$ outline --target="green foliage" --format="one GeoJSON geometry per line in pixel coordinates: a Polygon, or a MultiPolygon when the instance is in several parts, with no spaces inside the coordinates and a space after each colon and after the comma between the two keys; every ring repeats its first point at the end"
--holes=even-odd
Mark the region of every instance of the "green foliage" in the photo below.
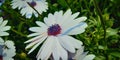
{"type": "Polygon", "coordinates": [[[43,18],[47,16],[49,12],[50,13],[55,13],[53,12],[61,10],[66,11],[67,9],[71,9],[73,13],[78,12],[80,12],[80,16],[87,16],[88,18],[86,22],[88,23],[88,27],[87,27],[85,32],[76,36],[75,37],[83,42],[85,46],[85,50],[90,52],[91,53],[96,55],[95,60],[116,60],[120,59],[120,19],[120,3],[119,5],[120,0],[96,0],[96,5],[94,0],[55,0],[57,1],[51,0],[47,0],[49,6],[49,10],[37,18],[33,16],[31,19],[27,19],[23,16],[21,16],[20,11],[16,9],[17,10],[12,9],[10,5],[11,0],[6,0],[5,2],[0,8],[2,11],[1,13],[0,11],[0,16],[5,17],[3,18],[9,20],[9,24],[8,25],[12,26],[11,30],[9,31],[10,35],[9,37],[4,37],[7,39],[13,40],[15,43],[16,49],[16,53],[15,60],[35,60],[35,57],[37,53],[37,51],[35,51],[29,55],[27,55],[28,50],[25,50],[25,46],[24,41],[28,40],[27,36],[30,32],[31,33],[28,29],[29,27],[34,26],[35,26],[35,21],[43,21],[43,18]],[[34,58],[33,56],[34,54],[34,58]],[[98,11],[99,10],[101,11],[98,11]]]}

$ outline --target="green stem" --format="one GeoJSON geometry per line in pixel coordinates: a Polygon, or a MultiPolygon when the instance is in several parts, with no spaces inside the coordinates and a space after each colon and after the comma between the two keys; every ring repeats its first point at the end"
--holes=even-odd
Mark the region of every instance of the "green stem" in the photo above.
{"type": "MultiPolygon", "coordinates": [[[[93,0],[94,5],[97,11],[100,16],[100,20],[104,31],[104,39],[105,43],[104,41],[105,49],[106,50],[107,50],[107,45],[106,34],[106,30],[105,23],[103,19],[102,13],[96,1],[97,0],[93,0]]],[[[106,58],[108,60],[108,57],[107,52],[108,51],[104,51],[106,58]]]]}
{"type": "Polygon", "coordinates": [[[40,17],[41,17],[41,15],[33,6],[32,7],[28,1],[27,4],[37,12],[40,17]]]}
{"type": "Polygon", "coordinates": [[[88,12],[92,15],[90,11],[90,9],[88,5],[86,4],[88,4],[86,0],[84,0],[86,8],[87,8],[88,12]]]}
{"type": "Polygon", "coordinates": [[[28,35],[22,34],[22,33],[17,31],[13,29],[11,29],[12,31],[21,36],[26,37],[28,35]]]}
{"type": "Polygon", "coordinates": [[[97,0],[93,0],[94,5],[97,11],[100,16],[100,21],[101,21],[104,32],[104,39],[106,42],[106,32],[105,23],[103,19],[102,13],[96,1],[97,0]]]}
{"type": "Polygon", "coordinates": [[[66,0],[64,0],[68,8],[70,8],[72,10],[69,4],[66,0]]]}

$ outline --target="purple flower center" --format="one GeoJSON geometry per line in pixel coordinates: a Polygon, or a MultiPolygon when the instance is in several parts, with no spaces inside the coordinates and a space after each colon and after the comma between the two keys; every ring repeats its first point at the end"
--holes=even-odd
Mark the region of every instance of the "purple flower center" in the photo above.
{"type": "Polygon", "coordinates": [[[29,4],[33,7],[35,7],[37,5],[36,2],[33,1],[29,4]]]}
{"type": "Polygon", "coordinates": [[[48,28],[48,35],[51,35],[56,36],[61,33],[61,27],[57,24],[55,24],[51,26],[48,28]]]}
{"type": "Polygon", "coordinates": [[[0,54],[0,60],[3,60],[3,58],[0,54]]]}

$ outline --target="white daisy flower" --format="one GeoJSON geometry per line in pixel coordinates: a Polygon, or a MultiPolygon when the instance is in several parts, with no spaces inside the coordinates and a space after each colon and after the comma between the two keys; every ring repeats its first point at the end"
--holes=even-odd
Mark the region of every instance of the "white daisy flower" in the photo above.
{"type": "Polygon", "coordinates": [[[25,7],[29,4],[26,3],[31,0],[12,0],[12,3],[11,1],[12,4],[11,3],[13,10],[14,9],[16,9],[16,8],[20,9],[25,7]]]}
{"type": "Polygon", "coordinates": [[[4,0],[0,0],[0,6],[6,1],[4,0]]]}
{"type": "Polygon", "coordinates": [[[46,2],[46,0],[14,0],[12,1],[12,4],[11,4],[13,9],[18,8],[18,9],[21,9],[20,13],[22,14],[22,17],[24,15],[26,16],[26,18],[31,18],[33,13],[35,16],[38,17],[38,13],[40,14],[42,14],[43,12],[46,12],[47,9],[48,9],[48,3],[46,2]],[[37,10],[37,12],[34,9],[36,9],[37,10]],[[33,9],[33,8],[35,8],[33,9]],[[37,12],[39,12],[37,13],[37,12]],[[28,4],[29,3],[29,4],[28,4]],[[33,8],[32,7],[33,7],[33,8]]]}
{"type": "Polygon", "coordinates": [[[82,44],[82,42],[68,35],[73,35],[80,34],[84,32],[86,27],[87,27],[87,25],[84,21],[88,18],[84,17],[77,18],[77,17],[79,14],[79,12],[78,12],[74,14],[73,15],[70,9],[68,10],[63,14],[63,11],[56,12],[53,14],[50,13],[47,18],[46,16],[44,19],[44,22],[46,23],[39,22],[41,21],[36,21],[36,24],[40,27],[31,27],[29,30],[33,32],[35,32],[27,36],[30,37],[36,36],[35,37],[25,42],[26,43],[31,43],[26,46],[26,49],[32,47],[33,47],[28,53],[28,54],[32,52],[34,50],[43,42],[44,42],[39,51],[36,57],[37,57],[37,60],[41,59],[42,60],[46,60],[51,56],[53,56],[54,60],[58,60],[62,59],[63,60],[67,60],[68,58],[68,54],[67,52],[75,53],[75,49],[81,48],[80,47],[82,44]]]}
{"type": "Polygon", "coordinates": [[[9,41],[4,42],[3,39],[0,38],[0,60],[15,60],[11,57],[15,56],[16,53],[15,54],[15,50],[16,52],[14,44],[13,42],[8,40],[9,41]]]}
{"type": "Polygon", "coordinates": [[[10,30],[10,26],[6,26],[6,24],[9,22],[6,20],[4,20],[4,22],[2,17],[0,17],[0,38],[2,36],[6,36],[10,34],[5,31],[10,30]]]}
{"type": "Polygon", "coordinates": [[[84,52],[84,47],[83,47],[79,49],[78,49],[76,53],[76,54],[73,59],[70,60],[92,60],[96,57],[94,56],[96,55],[92,54],[87,55],[88,52],[84,52]]]}

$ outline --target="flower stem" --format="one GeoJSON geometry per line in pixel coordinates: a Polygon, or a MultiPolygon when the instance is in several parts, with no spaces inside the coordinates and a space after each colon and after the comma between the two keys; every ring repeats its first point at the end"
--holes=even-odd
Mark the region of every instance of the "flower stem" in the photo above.
{"type": "Polygon", "coordinates": [[[70,8],[72,11],[72,9],[69,4],[66,0],[64,0],[68,8],[70,8]]]}
{"type": "Polygon", "coordinates": [[[32,7],[28,1],[27,4],[37,12],[40,17],[41,17],[41,15],[33,6],[32,7]]]}
{"type": "MultiPolygon", "coordinates": [[[[94,5],[100,17],[100,19],[104,32],[104,39],[105,43],[104,41],[105,49],[106,50],[107,50],[108,46],[107,48],[107,46],[106,33],[105,21],[103,19],[102,13],[96,1],[97,0],[93,0],[94,5]]],[[[107,51],[105,51],[104,52],[107,60],[108,60],[108,58],[107,51]]]]}
{"type": "Polygon", "coordinates": [[[105,23],[103,19],[102,13],[96,1],[97,0],[93,0],[94,5],[97,11],[100,16],[100,21],[101,21],[104,32],[104,39],[107,43],[106,38],[106,30],[105,23]]]}
{"type": "Polygon", "coordinates": [[[21,36],[26,37],[28,35],[22,34],[22,33],[17,31],[13,29],[10,29],[17,34],[19,34],[21,36]]]}

